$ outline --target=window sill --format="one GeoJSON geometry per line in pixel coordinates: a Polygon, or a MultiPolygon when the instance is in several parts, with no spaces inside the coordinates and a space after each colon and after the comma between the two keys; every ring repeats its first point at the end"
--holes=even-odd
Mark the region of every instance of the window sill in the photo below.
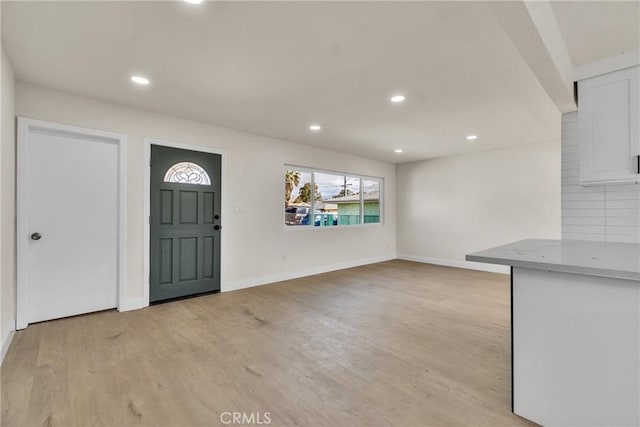
{"type": "Polygon", "coordinates": [[[336,226],[299,226],[284,226],[284,231],[287,232],[291,231],[324,230],[338,230],[351,229],[364,228],[381,227],[385,224],[381,223],[373,223],[348,225],[336,226]]]}

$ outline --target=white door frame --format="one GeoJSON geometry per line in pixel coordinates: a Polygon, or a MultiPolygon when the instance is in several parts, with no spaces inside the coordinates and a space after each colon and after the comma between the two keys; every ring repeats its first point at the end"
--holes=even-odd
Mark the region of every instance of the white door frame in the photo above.
{"type": "Polygon", "coordinates": [[[27,254],[27,237],[29,233],[29,228],[25,195],[26,188],[25,183],[28,172],[27,145],[30,131],[46,132],[55,135],[92,138],[117,145],[119,154],[118,165],[118,253],[117,292],[118,310],[125,306],[126,273],[126,246],[125,242],[126,230],[126,196],[127,192],[126,179],[127,136],[120,134],[22,117],[18,117],[17,130],[17,189],[16,193],[17,199],[16,213],[17,223],[16,233],[17,253],[16,325],[16,329],[24,329],[28,326],[29,272],[25,262],[27,254]]]}
{"type": "Polygon", "coordinates": [[[144,167],[145,175],[143,228],[144,232],[143,273],[144,284],[143,295],[143,307],[149,306],[150,276],[150,198],[151,184],[150,180],[151,168],[151,146],[155,145],[175,148],[207,153],[217,154],[221,156],[221,214],[220,226],[223,231],[220,237],[220,292],[224,292],[224,258],[225,226],[224,228],[225,215],[224,210],[226,195],[225,187],[226,183],[226,151],[221,149],[198,145],[187,144],[165,140],[159,138],[147,137],[144,142],[144,167]]]}

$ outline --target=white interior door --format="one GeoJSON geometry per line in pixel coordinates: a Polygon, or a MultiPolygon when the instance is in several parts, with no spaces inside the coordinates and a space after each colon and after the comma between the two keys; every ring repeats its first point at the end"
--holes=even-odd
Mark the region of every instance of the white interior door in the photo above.
{"type": "Polygon", "coordinates": [[[119,265],[119,190],[120,139],[105,137],[104,133],[25,120],[19,140],[19,178],[18,274],[18,329],[31,323],[117,307],[118,301],[119,265]]]}

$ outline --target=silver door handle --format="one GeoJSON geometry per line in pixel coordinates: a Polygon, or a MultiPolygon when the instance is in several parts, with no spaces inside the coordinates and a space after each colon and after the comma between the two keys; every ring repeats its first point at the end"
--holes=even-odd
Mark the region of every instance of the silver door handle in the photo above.
{"type": "Polygon", "coordinates": [[[30,236],[32,240],[36,240],[36,241],[41,239],[41,237],[42,237],[40,233],[36,232],[36,233],[31,234],[31,236],[30,236]]]}

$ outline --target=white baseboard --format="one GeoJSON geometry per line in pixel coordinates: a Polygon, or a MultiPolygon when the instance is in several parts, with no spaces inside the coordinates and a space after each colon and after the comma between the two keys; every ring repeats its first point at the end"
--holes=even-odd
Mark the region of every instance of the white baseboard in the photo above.
{"type": "Polygon", "coordinates": [[[248,279],[230,282],[222,286],[222,292],[226,292],[273,283],[319,274],[350,268],[396,259],[393,255],[386,257],[379,257],[353,261],[325,266],[318,267],[305,270],[284,273],[248,279]]]}
{"type": "MultiPolygon", "coordinates": [[[[227,292],[284,281],[335,271],[396,259],[393,255],[384,257],[377,257],[346,262],[291,272],[282,273],[223,283],[221,287],[221,292],[227,292]]],[[[442,259],[409,255],[398,255],[397,259],[453,267],[506,274],[510,274],[510,267],[504,266],[474,262],[442,259]]],[[[124,302],[118,309],[121,312],[134,310],[146,307],[148,306],[143,299],[131,299],[124,302]]]]}
{"type": "Polygon", "coordinates": [[[0,365],[1,365],[7,352],[12,341],[15,333],[15,331],[11,330],[4,339],[2,345],[0,356],[0,365]]]}
{"type": "Polygon", "coordinates": [[[137,299],[133,299],[125,300],[123,304],[121,304],[119,308],[118,306],[118,311],[121,312],[135,310],[147,307],[149,305],[141,298],[137,299]]]}
{"type": "Polygon", "coordinates": [[[398,255],[398,259],[423,263],[459,268],[477,270],[495,273],[506,274],[510,274],[510,266],[489,264],[485,263],[444,259],[425,257],[410,255],[398,255]]]}

